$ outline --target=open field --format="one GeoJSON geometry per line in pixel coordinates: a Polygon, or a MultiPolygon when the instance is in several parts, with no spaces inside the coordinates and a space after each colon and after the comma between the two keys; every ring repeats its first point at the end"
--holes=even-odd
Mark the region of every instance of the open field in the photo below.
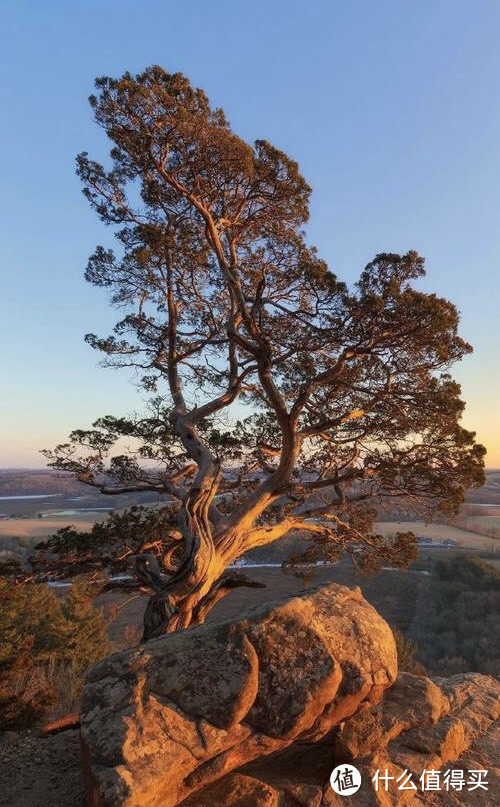
{"type": "Polygon", "coordinates": [[[473,530],[476,525],[479,527],[486,527],[490,529],[495,529],[499,531],[499,538],[500,536],[500,511],[495,514],[481,515],[473,516],[467,515],[466,518],[467,523],[473,530]]]}
{"type": "MultiPolygon", "coordinates": [[[[403,522],[378,522],[376,526],[382,535],[387,535],[400,531],[412,531],[418,536],[429,537],[436,541],[442,541],[447,539],[456,541],[459,547],[473,549],[489,549],[497,544],[497,539],[480,535],[472,531],[465,530],[439,523],[429,524],[419,521],[403,522]]],[[[500,550],[500,539],[498,545],[500,550]]]]}
{"type": "Polygon", "coordinates": [[[37,538],[41,539],[70,524],[78,531],[86,531],[97,521],[103,520],[107,517],[107,513],[102,513],[90,512],[70,516],[53,516],[45,518],[21,518],[0,520],[0,539],[8,537],[17,537],[26,539],[37,538]]]}

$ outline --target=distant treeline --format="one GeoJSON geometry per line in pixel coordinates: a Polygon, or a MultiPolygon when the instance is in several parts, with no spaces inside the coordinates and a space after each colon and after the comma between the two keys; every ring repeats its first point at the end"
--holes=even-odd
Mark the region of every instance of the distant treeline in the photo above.
{"type": "Polygon", "coordinates": [[[419,659],[431,674],[447,675],[470,671],[496,675],[500,674],[500,572],[485,561],[473,556],[458,555],[450,559],[437,561],[427,584],[422,585],[418,597],[415,616],[408,635],[417,645],[419,659]]]}

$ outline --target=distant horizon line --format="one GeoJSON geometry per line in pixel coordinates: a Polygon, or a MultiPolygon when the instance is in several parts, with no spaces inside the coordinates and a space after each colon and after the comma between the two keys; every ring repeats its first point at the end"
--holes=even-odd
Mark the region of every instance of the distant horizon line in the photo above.
{"type": "MultiPolygon", "coordinates": [[[[69,475],[75,475],[71,472],[53,468],[46,466],[0,466],[0,473],[4,471],[43,471],[52,472],[65,473],[69,475]]],[[[486,472],[496,471],[500,472],[500,466],[486,466],[485,469],[486,472]]]]}

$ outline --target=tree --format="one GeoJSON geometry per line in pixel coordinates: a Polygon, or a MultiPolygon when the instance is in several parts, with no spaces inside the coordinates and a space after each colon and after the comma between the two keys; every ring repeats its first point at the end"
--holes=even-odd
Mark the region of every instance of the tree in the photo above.
{"type": "Polygon", "coordinates": [[[99,610],[94,609],[83,583],[75,582],[64,601],[45,585],[16,584],[0,577],[0,597],[3,605],[0,611],[0,726],[24,727],[31,725],[51,711],[54,705],[69,691],[78,692],[83,688],[85,670],[90,665],[111,651],[111,645],[107,637],[107,626],[99,610]]]}
{"type": "Polygon", "coordinates": [[[397,499],[432,516],[437,511],[455,511],[466,486],[482,484],[483,449],[459,423],[463,408],[458,385],[449,374],[450,365],[472,350],[457,334],[458,314],[451,302],[417,290],[411,284],[424,274],[423,259],[414,252],[376,255],[352,290],[339,280],[304,239],[310,191],[295,162],[263,139],[250,146],[233,133],[221,109],[212,109],[206,96],[180,74],[169,74],[155,65],[136,77],[99,78],[90,101],[96,120],[113,143],[108,170],[84,153],[76,159],[85,194],[103,222],[116,227],[118,253],[99,245],[87,263],[86,280],[111,292],[111,302],[126,312],[108,338],[87,334],[86,341],[105,355],[104,364],[135,369],[151,404],[145,415],[100,418],[91,430],[74,430],[68,442],[47,453],[51,466],[75,473],[81,481],[109,495],[127,491],[158,491],[178,502],[175,524],[165,531],[161,553],[141,552],[136,557],[137,586],[148,586],[153,594],[146,610],[144,639],[199,622],[236,581],[224,573],[229,564],[251,548],[267,544],[296,529],[312,536],[307,558],[350,552],[356,565],[372,567],[381,562],[406,563],[415,550],[407,533],[390,542],[372,532],[376,507],[397,499]]]}

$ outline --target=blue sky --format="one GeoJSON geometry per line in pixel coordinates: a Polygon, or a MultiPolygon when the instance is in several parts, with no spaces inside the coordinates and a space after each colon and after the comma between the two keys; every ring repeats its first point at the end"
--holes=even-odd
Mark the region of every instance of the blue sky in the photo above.
{"type": "Polygon", "coordinates": [[[500,202],[500,4],[495,0],[421,0],[417,3],[382,0],[240,1],[137,2],[72,2],[3,0],[0,11],[2,193],[0,197],[1,336],[0,466],[43,466],[37,450],[63,440],[71,427],[84,427],[102,413],[123,413],[141,407],[141,400],[125,371],[100,370],[97,355],[82,342],[84,332],[106,332],[114,319],[102,291],[84,284],[83,268],[96,243],[111,244],[112,234],[99,223],[82,196],[74,170],[74,156],[83,149],[102,159],[108,149],[102,132],[93,124],[87,100],[96,75],[136,72],[153,63],[181,72],[207,91],[214,104],[223,106],[235,130],[248,140],[265,137],[297,159],[313,190],[310,238],[340,277],[351,282],[376,252],[416,249],[427,258],[428,274],[424,287],[452,299],[462,311],[462,333],[476,349],[456,370],[468,405],[465,422],[489,448],[488,466],[500,466],[499,398],[500,202]]]}

